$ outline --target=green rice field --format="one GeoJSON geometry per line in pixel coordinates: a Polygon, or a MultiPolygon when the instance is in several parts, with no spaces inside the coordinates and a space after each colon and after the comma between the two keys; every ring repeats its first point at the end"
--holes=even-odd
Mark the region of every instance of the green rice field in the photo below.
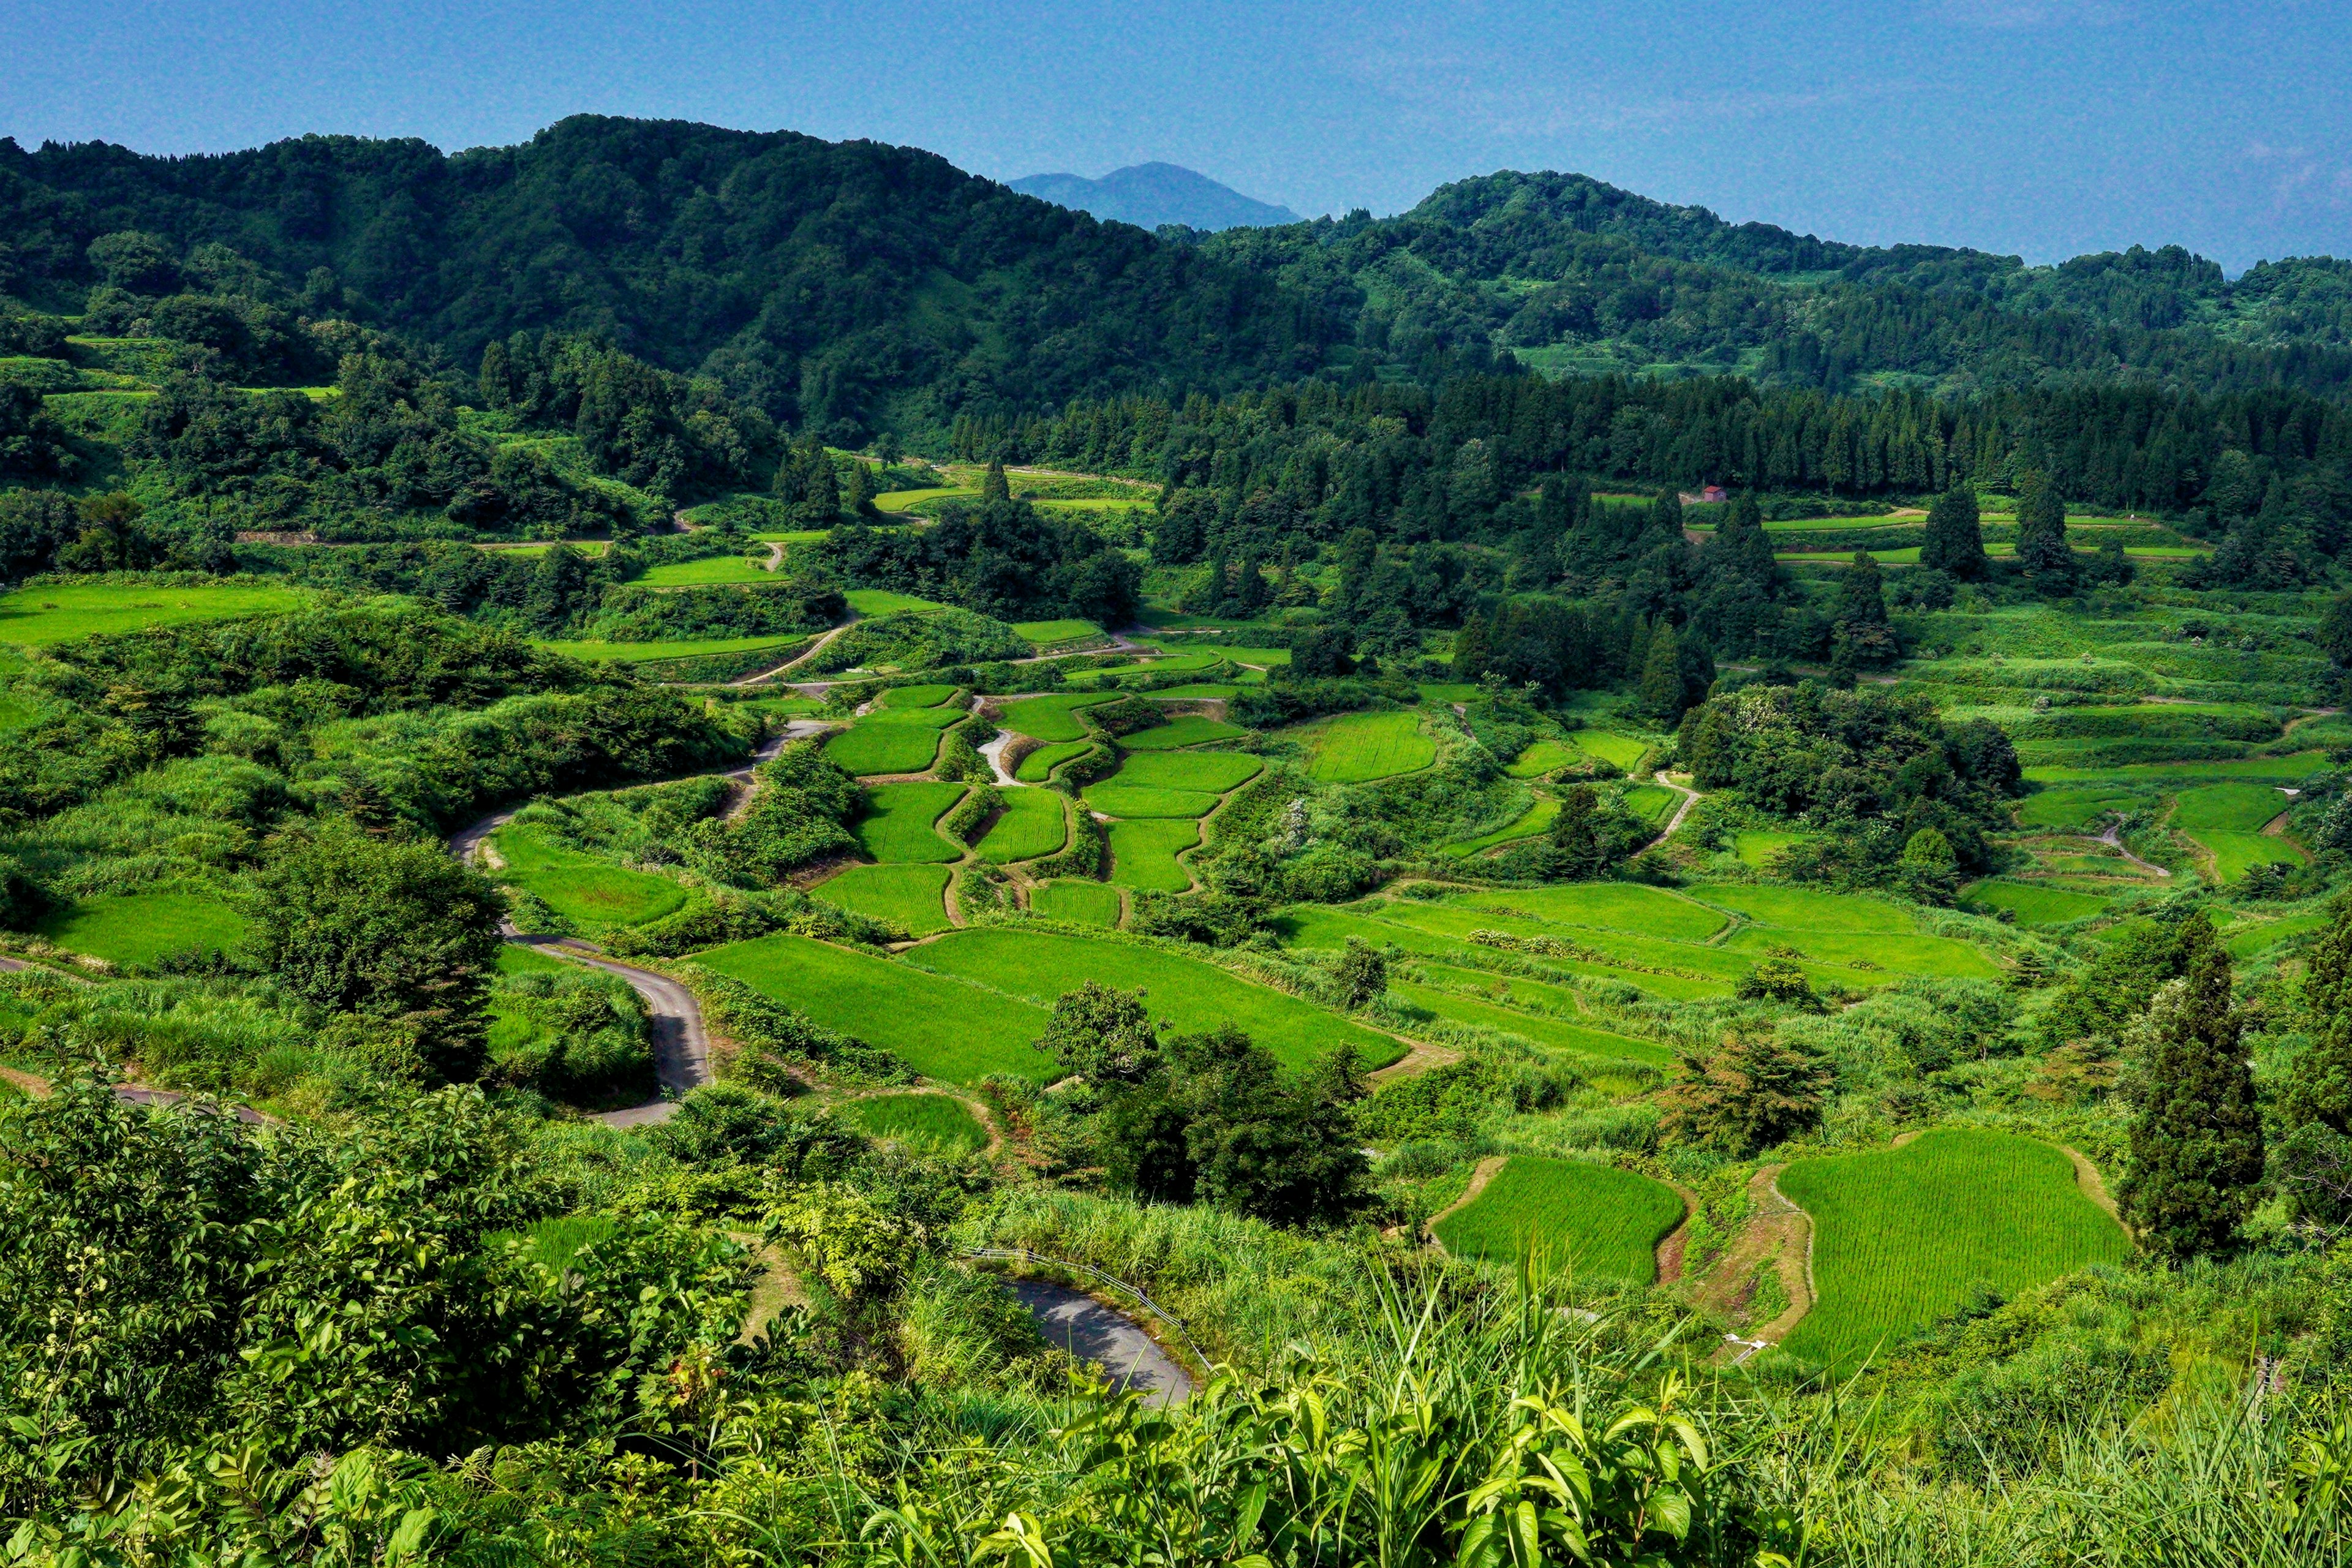
{"type": "Polygon", "coordinates": [[[1408,710],[1347,714],[1319,722],[1297,733],[1308,751],[1307,775],[1318,782],[1339,784],[1371,782],[1417,771],[1435,762],[1436,742],[1422,732],[1418,714],[1408,710]]]}
{"type": "Polygon", "coordinates": [[[1076,924],[1110,928],[1118,925],[1121,915],[1121,896],[1117,889],[1099,883],[1074,879],[1062,879],[1037,885],[1030,892],[1029,908],[1036,914],[1076,924]]]}
{"type": "Polygon", "coordinates": [[[1075,716],[1076,710],[1113,700],[1109,693],[1090,692],[1057,694],[1024,699],[1002,704],[1002,725],[1013,731],[1045,742],[1076,742],[1085,741],[1088,733],[1075,716]]]}
{"type": "MultiPolygon", "coordinates": [[[[1286,947],[1334,951],[1344,948],[1347,937],[1360,937],[1372,945],[1448,961],[1476,969],[1479,960],[1492,956],[1491,951],[1454,935],[1380,919],[1365,912],[1366,906],[1345,909],[1299,904],[1283,911],[1271,923],[1286,947]]],[[[1734,988],[1737,975],[1662,974],[1598,960],[1549,956],[1538,960],[1549,971],[1622,982],[1665,999],[1683,1000],[1728,995],[1734,988]]]]}
{"type": "Polygon", "coordinates": [[[943,898],[950,875],[946,866],[932,864],[884,864],[851,867],[812,889],[814,895],[836,906],[894,924],[913,937],[950,928],[943,898]]]}
{"type": "Polygon", "coordinates": [[[1574,731],[1570,738],[1577,747],[1591,756],[1607,762],[1627,773],[1633,772],[1652,748],[1653,742],[1602,730],[1584,729],[1574,731]]]}
{"type": "Polygon", "coordinates": [[[673,912],[685,904],[688,891],[682,884],[659,876],[628,870],[551,842],[524,826],[509,826],[495,834],[491,847],[505,864],[499,878],[540,899],[557,914],[590,935],[610,928],[637,925],[673,912]]]}
{"type": "Polygon", "coordinates": [[[763,583],[773,583],[778,579],[765,568],[764,556],[756,563],[743,557],[725,556],[649,566],[636,581],[651,586],[675,586],[763,583]]]}
{"type": "Polygon", "coordinates": [[[965,928],[908,952],[906,963],[985,984],[1045,1006],[1087,980],[1130,990],[1143,987],[1152,1017],[1171,1021],[1179,1033],[1208,1032],[1230,1022],[1291,1067],[1306,1067],[1342,1043],[1355,1046],[1367,1067],[1379,1067],[1402,1057],[1404,1049],[1390,1037],[1280,991],[1245,981],[1203,961],[1126,941],[1067,936],[1035,931],[965,928]]]}
{"type": "Polygon", "coordinates": [[[206,584],[164,587],[147,583],[51,583],[0,595],[0,646],[45,647],[91,636],[131,632],[156,626],[290,611],[314,602],[316,596],[308,590],[273,584],[206,584]]]}
{"type": "Polygon", "coordinates": [[[841,1117],[877,1139],[968,1152],[980,1150],[987,1144],[987,1131],[963,1101],[942,1093],[899,1093],[865,1096],[840,1102],[841,1117]]]}
{"type": "Polygon", "coordinates": [[[1049,779],[1053,767],[1092,748],[1093,742],[1083,739],[1042,746],[1024,755],[1013,775],[1023,783],[1041,784],[1049,779]]]}
{"type": "Polygon", "coordinates": [[[1046,1008],[989,993],[905,963],[790,934],[723,946],[696,956],[696,963],[798,1009],[817,1023],[898,1055],[919,1074],[943,1081],[972,1084],[994,1072],[1007,1072],[1044,1084],[1060,1076],[1059,1065],[1033,1046],[1050,1018],[1046,1008]]]}
{"type": "Polygon", "coordinates": [[[1167,788],[1223,794],[1256,776],[1265,767],[1260,758],[1237,752],[1160,752],[1139,753],[1127,758],[1118,773],[1105,782],[1124,786],[1167,788]]]}
{"type": "Polygon", "coordinates": [[[955,686],[937,683],[930,683],[889,689],[881,693],[876,703],[877,709],[885,711],[912,710],[937,710],[950,702],[961,689],[955,686]]]}
{"type": "Polygon", "coordinates": [[[1549,740],[1539,740],[1531,743],[1503,769],[1509,776],[1522,779],[1541,777],[1579,761],[1581,753],[1564,742],[1549,740]]]}
{"type": "Polygon", "coordinates": [[[886,864],[938,863],[959,859],[959,851],[935,830],[934,825],[961,799],[967,786],[959,783],[912,782],[872,786],[867,790],[868,814],[856,825],[855,831],[862,848],[873,860],[886,864]]]}
{"type": "Polygon", "coordinates": [[[1828,932],[1912,932],[1916,920],[1908,909],[1887,900],[1807,888],[1728,884],[1690,889],[1691,896],[1735,910],[1763,926],[1828,932]]]}
{"type": "Polygon", "coordinates": [[[1454,991],[1391,979],[1390,990],[1399,999],[1446,1021],[1521,1035],[1536,1044],[1579,1056],[1664,1067],[1674,1059],[1668,1047],[1536,1012],[1516,1009],[1499,1002],[1465,995],[1454,991]]]}
{"type": "Polygon", "coordinates": [[[1466,895],[1449,901],[1469,908],[1518,914],[1544,921],[1701,942],[1706,941],[1728,923],[1727,916],[1675,893],[1640,884],[1599,882],[1500,890],[1466,895]]]}
{"type": "Polygon", "coordinates": [[[2308,858],[2299,847],[2284,837],[2255,833],[2205,829],[2190,834],[2191,838],[2210,855],[2216,881],[2225,884],[2238,881],[2257,865],[2299,866],[2308,858]]]}
{"type": "Polygon", "coordinates": [[[2256,833],[2287,808],[2290,799],[2274,787],[2248,784],[2224,784],[2184,790],[2178,795],[2169,825],[2192,833],[2210,828],[2242,833],[2256,833]]]}
{"type": "Polygon", "coordinates": [[[594,663],[638,663],[740,653],[772,648],[780,650],[779,662],[793,648],[802,646],[805,639],[791,637],[758,636],[742,637],[691,639],[655,642],[616,642],[584,640],[535,641],[534,646],[556,654],[594,663]]]}
{"type": "Polygon", "coordinates": [[[1965,907],[1985,910],[2012,910],[2017,926],[2032,928],[2057,925],[2089,918],[2104,910],[2108,900],[2105,896],[2037,884],[1990,879],[1971,884],[1962,890],[1961,901],[1965,907]]]}
{"type": "Polygon", "coordinates": [[[911,595],[881,589],[856,589],[847,591],[845,596],[850,607],[862,616],[875,616],[903,610],[927,610],[942,608],[938,603],[911,595]]]}
{"type": "Polygon", "coordinates": [[[1175,717],[1164,724],[1119,737],[1117,743],[1123,749],[1132,752],[1165,750],[1238,738],[1248,731],[1240,727],[1197,714],[1175,717]]]}
{"type": "Polygon", "coordinates": [[[528,942],[509,941],[502,943],[496,966],[500,973],[511,974],[564,973],[572,969],[565,961],[551,956],[537,946],[528,942]]]}
{"type": "Polygon", "coordinates": [[[1681,1222],[1685,1209],[1682,1198],[1664,1184],[1635,1173],[1582,1162],[1516,1155],[1508,1159],[1475,1198],[1438,1223],[1433,1232],[1450,1253],[1507,1262],[1528,1256],[1541,1272],[1566,1271],[1575,1276],[1646,1285],[1656,1279],[1656,1245],[1681,1222]]]}
{"type": "Polygon", "coordinates": [[[1744,864],[1762,869],[1768,867],[1773,856],[1808,841],[1816,836],[1799,832],[1741,830],[1731,835],[1733,853],[1744,864]]]}
{"type": "Polygon", "coordinates": [[[1113,860],[1109,880],[1118,885],[1141,890],[1183,892],[1192,885],[1189,875],[1175,856],[1200,842],[1198,823],[1191,820],[1118,820],[1108,825],[1108,840],[1113,860]]]}
{"type": "Polygon", "coordinates": [[[976,847],[982,858],[1000,866],[1055,854],[1066,843],[1068,829],[1062,795],[1045,789],[999,787],[993,791],[1003,808],[976,847]]]}
{"type": "Polygon", "coordinates": [[[1103,638],[1102,629],[1092,621],[1072,618],[1012,624],[1014,633],[1041,650],[1067,644],[1095,641],[1103,638]]]}
{"type": "Polygon", "coordinates": [[[862,776],[920,773],[931,767],[941,743],[940,731],[919,724],[873,721],[869,719],[859,721],[825,742],[825,757],[850,773],[862,776]]]}
{"type": "Polygon", "coordinates": [[[1496,847],[1540,835],[1548,831],[1559,814],[1560,802],[1549,796],[1538,796],[1527,813],[1512,823],[1475,837],[1447,846],[1443,852],[1453,857],[1467,857],[1496,847]]]}
{"type": "Polygon", "coordinates": [[[1980,1280],[2007,1297],[2088,1264],[2122,1262],[2133,1250],[2121,1227],[2079,1190],[2072,1163],[2059,1149],[2027,1138],[1976,1130],[1937,1129],[1899,1149],[1796,1162],[1780,1174],[1777,1185],[1814,1222],[1813,1270],[1821,1300],[1784,1342],[1790,1353],[1845,1371],[1963,1305],[1980,1280]]]}
{"type": "Polygon", "coordinates": [[[2017,819],[2021,826],[2077,831],[2087,830],[2102,815],[2129,810],[2146,803],[2146,796],[2111,788],[2046,789],[2029,795],[2017,806],[2017,819]]]}
{"type": "Polygon", "coordinates": [[[1656,784],[1643,784],[1626,789],[1622,797],[1623,805],[1632,815],[1654,826],[1662,826],[1671,816],[1681,797],[1675,791],[1656,784]]]}
{"type": "Polygon", "coordinates": [[[2231,759],[2137,763],[2108,767],[2035,766],[2023,769],[2023,779],[2032,784],[2124,784],[2144,782],[2176,781],[2179,782],[2240,780],[2293,784],[2328,766],[2326,752],[2305,752],[2283,757],[2231,759]]]}
{"type": "Polygon", "coordinates": [[[1220,797],[1207,792],[1127,784],[1113,781],[1087,785],[1082,796],[1087,807],[1110,816],[1130,819],[1155,818],[1200,818],[1216,806],[1220,797]]]}
{"type": "Polygon", "coordinates": [[[89,898],[45,913],[33,928],[36,934],[60,948],[119,965],[147,965],[168,954],[194,951],[222,951],[234,947],[245,932],[244,918],[225,900],[212,895],[186,892],[155,892],[89,898]]]}

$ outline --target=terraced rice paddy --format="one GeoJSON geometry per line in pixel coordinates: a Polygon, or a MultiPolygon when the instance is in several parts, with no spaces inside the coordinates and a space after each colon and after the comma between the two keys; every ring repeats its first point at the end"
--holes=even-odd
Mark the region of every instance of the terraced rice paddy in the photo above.
{"type": "Polygon", "coordinates": [[[1653,746],[1651,741],[1604,730],[1584,729],[1574,731],[1570,738],[1577,748],[1595,758],[1607,762],[1627,773],[1633,772],[1653,746]]]}
{"type": "Polygon", "coordinates": [[[854,828],[863,851],[873,859],[885,864],[939,863],[957,860],[960,852],[935,830],[934,825],[959,801],[967,787],[961,784],[917,782],[872,786],[868,791],[868,812],[854,828]]]}
{"type": "Polygon", "coordinates": [[[1036,914],[1076,924],[1110,928],[1118,925],[1121,916],[1121,896],[1117,889],[1103,884],[1074,879],[1062,879],[1040,884],[1031,889],[1028,907],[1036,914]]]}
{"type": "Polygon", "coordinates": [[[877,616],[898,611],[939,609],[944,607],[935,602],[892,591],[875,589],[848,590],[845,596],[850,607],[862,616],[877,616]]]}
{"type": "Polygon", "coordinates": [[[526,827],[511,826],[496,833],[491,844],[504,866],[499,879],[540,899],[555,913],[590,936],[614,927],[635,926],[676,911],[687,901],[688,889],[667,878],[625,869],[551,842],[526,827]]]}
{"type": "MultiPolygon", "coordinates": [[[[825,756],[846,772],[861,777],[920,773],[931,768],[941,744],[940,730],[946,727],[923,721],[942,710],[904,710],[877,712],[860,720],[825,742],[825,756]]],[[[948,724],[956,721],[953,713],[946,714],[948,724]]]]}
{"type": "Polygon", "coordinates": [[[1580,1057],[1662,1067],[1673,1061],[1673,1052],[1655,1043],[1604,1031],[1546,1014],[1402,980],[1391,980],[1390,990],[1396,998],[1449,1022],[1517,1034],[1537,1044],[1580,1057]]]}
{"type": "Polygon", "coordinates": [[[1160,788],[1107,782],[1087,785],[1082,795],[1087,807],[1108,816],[1125,819],[1160,818],[1195,819],[1204,816],[1218,804],[1219,796],[1202,791],[1160,788]]]}
{"type": "Polygon", "coordinates": [[[1540,921],[1698,942],[1706,941],[1729,922],[1727,915],[1667,890],[1633,883],[1581,883],[1462,895],[1449,901],[1467,908],[1519,914],[1540,921]]]}
{"type": "Polygon", "coordinates": [[[2282,757],[2164,762],[2103,767],[2061,765],[2033,766],[2022,770],[2027,783],[2049,784],[2119,784],[2172,783],[2187,784],[2234,780],[2293,784],[2328,766],[2325,752],[2305,752],[2282,757]]]}
{"type": "Polygon", "coordinates": [[[245,920],[224,898],[192,892],[154,892],[89,898],[47,912],[34,926],[35,934],[58,947],[119,965],[146,966],[169,954],[233,949],[245,933],[245,920]]]}
{"type": "Polygon", "coordinates": [[[864,1096],[842,1102],[840,1111],[843,1118],[875,1138],[919,1146],[934,1146],[954,1151],[977,1151],[987,1144],[987,1131],[967,1105],[958,1099],[941,1093],[903,1093],[864,1096]]]}
{"type": "Polygon", "coordinates": [[[2225,884],[2242,879],[2255,865],[2301,865],[2306,858],[2301,848],[2284,837],[2262,833],[2261,828],[2285,809],[2289,799],[2275,788],[2255,784],[2224,784],[2184,790],[2178,795],[2168,823],[2207,852],[2216,879],[2225,884]]]}
{"type": "Polygon", "coordinates": [[[1444,853],[1456,857],[1472,856],[1490,848],[1539,836],[1549,831],[1560,808],[1558,799],[1539,795],[1526,813],[1510,824],[1480,836],[1445,847],[1444,853]]]}
{"type": "MultiPolygon", "coordinates": [[[[1286,946],[1328,951],[1341,950],[1349,935],[1360,938],[1374,946],[1441,959],[1476,969],[1482,960],[1493,958],[1493,950],[1467,941],[1463,937],[1378,919],[1363,911],[1388,906],[1375,904],[1342,909],[1314,905],[1295,906],[1276,917],[1272,924],[1286,946]]],[[[1730,994],[1737,977],[1662,973],[1597,959],[1545,954],[1531,960],[1547,972],[1618,981],[1671,1001],[1730,994]]]]}
{"type": "Polygon", "coordinates": [[[1184,715],[1173,719],[1164,724],[1119,737],[1117,744],[1130,752],[1160,751],[1235,739],[1246,733],[1241,727],[1199,715],[1184,715]]]}
{"type": "Polygon", "coordinates": [[[658,587],[776,582],[776,578],[767,569],[763,558],[757,563],[737,556],[721,556],[695,561],[664,563],[648,567],[636,582],[658,587]]]}
{"type": "Polygon", "coordinates": [[[1047,742],[1076,742],[1085,741],[1088,733],[1074,715],[1078,710],[1114,700],[1112,694],[1089,692],[1055,694],[1018,700],[1001,704],[1001,721],[1005,729],[1047,742]]]}
{"type": "Polygon", "coordinates": [[[1279,991],[1245,981],[1201,960],[1126,941],[1076,937],[1034,931],[968,928],[909,952],[907,961],[928,969],[979,982],[1045,1006],[1088,980],[1126,989],[1144,988],[1152,1016],[1171,1021],[1179,1033],[1208,1032],[1230,1023],[1293,1068],[1308,1065],[1341,1044],[1354,1045],[1368,1066],[1381,1066],[1404,1054],[1402,1047],[1383,1035],[1279,991]]]}
{"type": "Polygon", "coordinates": [[[1068,828],[1062,797],[1055,792],[1039,789],[997,787],[994,792],[1002,809],[976,847],[983,858],[999,865],[1034,859],[1058,852],[1066,841],[1068,828]]]}
{"type": "Polygon", "coordinates": [[[875,706],[883,710],[928,710],[938,709],[950,702],[961,689],[951,685],[932,683],[888,689],[879,695],[875,706]]]}
{"type": "Polygon", "coordinates": [[[1575,1276],[1646,1285],[1655,1281],[1655,1247],[1683,1218],[1685,1204],[1670,1186],[1636,1173],[1580,1162],[1517,1155],[1508,1158],[1476,1197],[1436,1224],[1433,1232],[1451,1253],[1507,1262],[1528,1256],[1541,1273],[1565,1270],[1575,1276]]]}
{"type": "Polygon", "coordinates": [[[653,642],[624,642],[569,640],[538,641],[533,646],[552,653],[593,663],[643,663],[777,649],[780,662],[805,642],[804,637],[763,636],[737,637],[689,639],[653,642]]]}
{"type": "Polygon", "coordinates": [[[1092,748],[1093,742],[1079,740],[1041,746],[1023,756],[1013,775],[1021,782],[1041,784],[1049,779],[1053,768],[1073,757],[1082,754],[1092,748]]]}
{"type": "Polygon", "coordinates": [[[2081,1192],[2066,1154],[2035,1140],[1977,1130],[1937,1129],[1895,1150],[1797,1162],[1779,1175],[1779,1189],[1811,1215],[1814,1226],[1813,1268],[1821,1300],[1784,1342],[1790,1353],[1845,1371],[1960,1307],[1980,1281],[2007,1296],[2093,1263],[2120,1263],[2132,1249],[2120,1226],[2081,1192]]]}
{"type": "Polygon", "coordinates": [[[1549,740],[1539,740],[1531,743],[1503,770],[1511,777],[1523,779],[1542,777],[1579,761],[1581,753],[1565,742],[1549,740]]]}
{"type": "Polygon", "coordinates": [[[1058,1065],[1033,1046],[1050,1018],[1046,1008],[992,993],[908,964],[797,936],[778,935],[721,947],[696,956],[694,962],[795,1008],[818,1024],[897,1054],[919,1074],[947,1082],[975,1083],[993,1072],[1012,1073],[1044,1084],[1061,1075],[1058,1065]]]}
{"type": "Polygon", "coordinates": [[[2006,910],[2013,912],[2016,925],[2029,929],[2063,924],[2095,916],[2105,909],[2109,900],[2105,896],[2037,884],[1999,879],[1979,881],[1963,889],[1962,903],[1967,907],[1989,911],[2006,910]]]}
{"type": "Polygon", "coordinates": [[[1118,885],[1139,890],[1183,892],[1192,886],[1190,876],[1175,858],[1180,851],[1190,848],[1199,842],[1199,826],[1195,820],[1118,820],[1108,825],[1108,834],[1113,863],[1108,880],[1118,885]]]}
{"type": "Polygon", "coordinates": [[[1041,650],[1077,644],[1087,644],[1103,639],[1102,629],[1092,621],[1072,618],[1012,624],[1014,633],[1041,650]]]}
{"type": "Polygon", "coordinates": [[[950,928],[943,898],[950,875],[946,866],[931,864],[887,864],[850,868],[814,889],[814,895],[846,910],[888,922],[914,937],[950,928]]]}
{"type": "Polygon", "coordinates": [[[0,595],[0,646],[45,647],[91,636],[123,633],[158,626],[289,611],[314,602],[316,595],[307,590],[274,584],[201,584],[166,588],[148,582],[50,583],[0,595]]]}
{"type": "Polygon", "coordinates": [[[2017,805],[2017,819],[2022,826],[2085,831],[2105,815],[2131,810],[2148,805],[2148,796],[2126,791],[2096,787],[2074,789],[2046,789],[2029,795],[2017,805]]]}
{"type": "Polygon", "coordinates": [[[1166,788],[1222,794],[1239,786],[1263,771],[1264,762],[1257,757],[1234,752],[1144,752],[1126,758],[1118,772],[1105,782],[1125,786],[1166,788]]]}
{"type": "Polygon", "coordinates": [[[1761,869],[1767,868],[1774,856],[1810,840],[1815,836],[1804,833],[1759,830],[1740,830],[1731,836],[1734,855],[1744,864],[1761,869]]]}
{"type": "Polygon", "coordinates": [[[1307,750],[1307,773],[1315,781],[1332,784],[1368,783],[1414,772],[1430,765],[1437,756],[1435,742],[1421,731],[1419,715],[1410,710],[1346,714],[1299,731],[1297,737],[1307,750]]]}

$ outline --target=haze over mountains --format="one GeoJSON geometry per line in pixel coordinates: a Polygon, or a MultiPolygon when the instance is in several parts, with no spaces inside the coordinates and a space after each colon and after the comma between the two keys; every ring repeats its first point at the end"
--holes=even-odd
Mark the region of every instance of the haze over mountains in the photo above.
{"type": "Polygon", "coordinates": [[[1122,221],[1150,229],[1175,224],[1211,233],[1234,227],[1267,226],[1298,222],[1298,216],[1288,208],[1257,201],[1194,171],[1166,163],[1155,162],[1118,169],[1096,181],[1066,173],[1041,174],[1009,182],[1011,189],[1108,220],[1122,221]]]}

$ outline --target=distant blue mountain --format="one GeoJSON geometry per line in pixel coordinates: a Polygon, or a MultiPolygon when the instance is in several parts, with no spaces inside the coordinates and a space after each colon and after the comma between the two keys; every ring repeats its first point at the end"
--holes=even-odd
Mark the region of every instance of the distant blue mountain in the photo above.
{"type": "Polygon", "coordinates": [[[1117,170],[1097,181],[1065,173],[1041,174],[1010,182],[1010,189],[1108,220],[1122,221],[1150,229],[1171,223],[1206,231],[1289,224],[1301,221],[1289,208],[1256,201],[1196,172],[1166,163],[1150,163],[1117,170]]]}

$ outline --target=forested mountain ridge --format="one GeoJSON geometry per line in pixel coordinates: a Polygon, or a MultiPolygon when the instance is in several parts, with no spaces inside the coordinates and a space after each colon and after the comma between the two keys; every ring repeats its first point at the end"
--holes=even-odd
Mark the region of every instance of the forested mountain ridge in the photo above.
{"type": "Polygon", "coordinates": [[[2020,258],[1932,246],[1856,247],[1758,223],[1731,225],[1703,207],[1666,205],[1579,174],[1506,172],[1445,184],[1405,215],[1378,221],[1362,213],[1276,229],[1227,232],[1201,242],[1210,254],[1265,272],[1309,294],[1328,317],[1356,321],[1359,342],[1406,362],[1507,347],[1548,368],[1669,363],[1744,371],[1776,382],[1837,388],[1863,376],[1926,378],[1958,393],[1980,384],[2028,385],[2049,374],[2151,374],[2186,390],[2232,391],[2283,384],[2335,394],[2352,378],[2352,264],[2320,258],[2263,264],[2232,283],[2216,264],[2175,246],[2080,257],[2053,268],[2026,266],[2020,258]]]}
{"type": "Polygon", "coordinates": [[[0,291],[74,310],[94,286],[115,285],[142,295],[236,290],[393,329],[434,344],[469,370],[489,342],[529,328],[594,332],[663,367],[704,372],[791,426],[842,434],[940,424],[965,405],[1033,406],[1137,388],[1229,387],[1318,368],[1322,331],[1267,279],[1145,234],[1024,197],[919,150],[688,124],[575,116],[520,144],[445,155],[422,142],[311,136],[221,157],[153,158],[102,143],[0,148],[0,291]],[[93,243],[124,233],[161,242],[116,255],[93,243]]]}

